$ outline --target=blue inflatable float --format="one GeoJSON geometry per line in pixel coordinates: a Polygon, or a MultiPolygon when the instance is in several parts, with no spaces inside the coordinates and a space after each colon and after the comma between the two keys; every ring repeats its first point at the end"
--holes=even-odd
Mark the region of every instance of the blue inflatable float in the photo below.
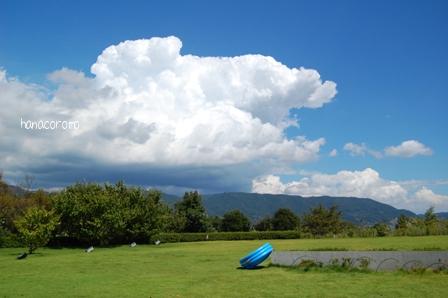
{"type": "Polygon", "coordinates": [[[246,256],[240,259],[240,264],[243,268],[248,269],[252,269],[254,268],[265,260],[269,257],[273,250],[273,248],[270,243],[266,243],[260,247],[246,256]]]}

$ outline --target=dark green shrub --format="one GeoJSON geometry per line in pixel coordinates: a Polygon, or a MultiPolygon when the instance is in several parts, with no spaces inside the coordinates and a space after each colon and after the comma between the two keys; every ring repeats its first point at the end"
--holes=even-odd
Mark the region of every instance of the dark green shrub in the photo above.
{"type": "Polygon", "coordinates": [[[183,199],[175,204],[175,214],[179,217],[184,218],[184,224],[182,227],[178,227],[181,232],[205,232],[207,229],[207,215],[205,209],[202,202],[202,198],[200,194],[196,191],[192,192],[185,192],[183,199]]]}
{"type": "Polygon", "coordinates": [[[389,226],[385,223],[378,223],[373,226],[373,227],[376,231],[376,235],[380,237],[382,237],[387,236],[390,232],[391,230],[389,226]]]}
{"type": "Polygon", "coordinates": [[[299,219],[290,209],[286,208],[281,208],[276,211],[271,221],[273,230],[292,230],[299,229],[299,219]]]}
{"type": "Polygon", "coordinates": [[[361,257],[363,258],[358,259],[359,263],[359,268],[362,270],[368,270],[368,268],[370,264],[370,260],[367,258],[365,257],[361,257]]]}
{"type": "Polygon", "coordinates": [[[269,231],[273,229],[272,226],[272,219],[269,217],[265,217],[255,224],[254,228],[258,231],[269,231]]]}
{"type": "Polygon", "coordinates": [[[20,247],[21,245],[17,235],[2,227],[0,227],[0,247],[20,247]]]}
{"type": "Polygon", "coordinates": [[[314,248],[308,250],[310,251],[348,251],[348,249],[347,248],[329,247],[326,247],[322,248],[314,248]]]}
{"type": "Polygon", "coordinates": [[[233,210],[224,214],[222,219],[221,226],[222,231],[230,231],[228,232],[237,231],[249,231],[251,226],[249,218],[240,211],[238,210],[233,210]]]}
{"type": "Polygon", "coordinates": [[[342,258],[341,266],[344,268],[351,268],[352,266],[353,260],[350,258],[342,258]]]}
{"type": "Polygon", "coordinates": [[[300,269],[301,269],[306,272],[313,268],[321,268],[323,267],[323,263],[322,262],[318,262],[313,260],[302,260],[298,265],[297,267],[300,269]]]}
{"type": "Polygon", "coordinates": [[[300,234],[296,231],[277,231],[257,232],[254,231],[250,232],[223,232],[201,233],[159,233],[150,238],[152,243],[158,240],[163,243],[180,242],[210,241],[225,240],[257,240],[280,239],[296,239],[300,238],[300,234]]]}
{"type": "Polygon", "coordinates": [[[311,209],[309,213],[305,214],[303,218],[303,226],[304,230],[316,236],[324,236],[330,234],[338,234],[342,232],[343,228],[343,223],[341,219],[341,213],[335,205],[327,209],[323,205],[319,205],[311,209]]]}
{"type": "Polygon", "coordinates": [[[69,239],[76,239],[78,243],[97,244],[104,245],[118,243],[128,243],[132,241],[143,242],[147,241],[152,235],[165,229],[169,220],[169,209],[161,200],[161,193],[157,191],[144,191],[139,188],[126,187],[121,181],[114,185],[84,184],[79,183],[68,187],[53,198],[53,207],[56,213],[62,219],[58,234],[69,239]]]}
{"type": "Polygon", "coordinates": [[[222,218],[218,216],[209,216],[208,219],[208,224],[209,228],[208,231],[211,232],[215,232],[222,231],[222,218]]]}

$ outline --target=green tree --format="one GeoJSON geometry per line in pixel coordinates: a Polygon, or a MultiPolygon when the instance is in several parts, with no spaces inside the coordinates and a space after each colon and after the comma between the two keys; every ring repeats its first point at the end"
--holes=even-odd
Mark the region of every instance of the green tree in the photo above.
{"type": "Polygon", "coordinates": [[[424,215],[424,221],[425,225],[430,226],[436,224],[438,220],[437,216],[434,212],[434,207],[429,207],[431,208],[427,209],[424,215]]]}
{"type": "Polygon", "coordinates": [[[222,231],[222,218],[218,216],[211,216],[208,218],[209,226],[211,231],[222,231]]]}
{"type": "Polygon", "coordinates": [[[44,209],[49,210],[51,209],[51,202],[50,197],[48,193],[41,189],[38,189],[38,190],[30,192],[27,195],[27,199],[30,201],[30,205],[33,206],[44,208],[44,209]]]}
{"type": "Polygon", "coordinates": [[[233,210],[228,212],[223,215],[222,224],[222,231],[249,231],[251,226],[250,221],[241,211],[237,210],[233,210]]]}
{"type": "Polygon", "coordinates": [[[169,209],[161,200],[161,194],[157,191],[146,192],[139,188],[126,187],[121,181],[116,184],[101,186],[93,183],[87,184],[78,184],[68,187],[53,198],[53,206],[56,212],[61,218],[61,234],[83,243],[96,244],[122,243],[128,241],[148,241],[150,236],[166,228],[169,218],[169,209]]]}
{"type": "Polygon", "coordinates": [[[105,191],[116,211],[109,215],[109,221],[112,225],[112,229],[114,232],[113,241],[121,243],[133,241],[146,242],[154,234],[166,229],[168,224],[169,216],[169,208],[162,201],[161,192],[154,190],[145,191],[140,188],[132,187],[126,187],[122,181],[112,185],[105,185],[105,191]]]}
{"type": "Polygon", "coordinates": [[[37,207],[30,207],[25,213],[22,217],[15,221],[16,226],[23,244],[27,247],[30,254],[34,252],[38,247],[41,247],[47,244],[51,237],[53,232],[58,224],[59,219],[52,211],[48,211],[37,207]]]}
{"type": "Polygon", "coordinates": [[[272,226],[274,230],[297,230],[299,227],[299,219],[290,209],[286,208],[281,208],[277,210],[272,219],[272,226]]]}
{"type": "Polygon", "coordinates": [[[182,213],[175,207],[174,209],[170,210],[168,221],[167,231],[171,232],[175,232],[179,233],[184,231],[186,224],[186,218],[184,214],[182,213]]]}
{"type": "Polygon", "coordinates": [[[95,183],[77,183],[67,188],[54,197],[53,205],[56,212],[61,218],[61,234],[79,241],[85,244],[107,244],[113,232],[112,230],[115,225],[109,222],[116,211],[115,205],[105,193],[103,187],[95,183]]]}
{"type": "Polygon", "coordinates": [[[382,237],[387,236],[390,232],[390,227],[385,223],[378,223],[373,226],[373,227],[376,231],[377,236],[382,237]]]}
{"type": "Polygon", "coordinates": [[[437,216],[434,212],[434,207],[431,207],[427,209],[424,215],[424,222],[426,229],[426,234],[429,235],[434,234],[438,234],[439,226],[439,221],[437,216]]]}
{"type": "Polygon", "coordinates": [[[404,230],[409,226],[410,222],[410,218],[403,214],[400,214],[400,215],[397,220],[397,222],[395,226],[396,229],[399,229],[404,230]]]}
{"type": "Polygon", "coordinates": [[[254,228],[258,231],[268,231],[272,230],[272,219],[269,217],[265,217],[255,224],[254,228]]]}
{"type": "Polygon", "coordinates": [[[175,204],[175,213],[176,215],[184,218],[185,222],[184,226],[181,228],[181,232],[205,232],[207,229],[207,216],[204,207],[202,203],[202,199],[200,195],[196,190],[191,192],[186,192],[183,197],[181,201],[175,204]]]}
{"type": "Polygon", "coordinates": [[[321,205],[314,208],[307,214],[305,214],[303,221],[303,226],[305,230],[317,236],[323,236],[329,234],[335,234],[340,233],[342,229],[341,212],[337,210],[337,206],[333,206],[328,209],[321,205]]]}
{"type": "Polygon", "coordinates": [[[42,194],[38,191],[34,193],[32,193],[25,197],[20,197],[9,191],[5,193],[0,192],[0,217],[2,221],[4,228],[11,232],[16,233],[16,228],[14,224],[14,221],[23,215],[26,210],[31,207],[45,207],[46,210],[50,209],[50,206],[45,205],[43,202],[48,196],[46,193],[42,194]]]}
{"type": "Polygon", "coordinates": [[[6,182],[3,181],[3,173],[4,172],[0,171],[0,195],[3,194],[8,194],[9,192],[9,188],[6,182]]]}
{"type": "Polygon", "coordinates": [[[131,236],[127,239],[137,241],[148,241],[152,235],[166,230],[168,225],[170,210],[168,206],[164,204],[161,198],[161,192],[153,189],[145,194],[139,189],[133,191],[133,200],[131,200],[129,210],[132,210],[131,215],[127,221],[127,230],[131,236]]]}

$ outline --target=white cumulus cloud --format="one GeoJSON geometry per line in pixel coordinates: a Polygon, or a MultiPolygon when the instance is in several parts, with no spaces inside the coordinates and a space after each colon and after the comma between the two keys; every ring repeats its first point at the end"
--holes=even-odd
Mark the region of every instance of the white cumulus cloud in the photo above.
{"type": "Polygon", "coordinates": [[[202,57],[181,53],[182,43],[177,37],[156,38],[126,41],[106,48],[91,67],[92,78],[81,72],[63,68],[48,75],[49,79],[57,85],[56,90],[51,92],[37,85],[27,84],[0,71],[0,133],[2,140],[0,147],[0,162],[6,173],[28,171],[27,166],[66,164],[68,159],[94,160],[106,165],[145,164],[152,167],[192,166],[198,167],[242,164],[258,160],[276,160],[280,162],[305,162],[317,159],[321,147],[325,142],[324,138],[310,140],[303,137],[288,140],[284,133],[285,123],[292,123],[287,114],[291,108],[317,108],[331,101],[336,93],[336,84],[331,81],[322,81],[318,72],[311,69],[289,67],[268,56],[258,55],[246,55],[234,57],[202,57]],[[20,117],[30,120],[56,120],[79,121],[80,129],[71,131],[33,131],[20,128],[20,117]]]}
{"type": "Polygon", "coordinates": [[[349,151],[352,156],[356,156],[365,155],[367,148],[365,145],[366,144],[361,144],[361,145],[353,143],[349,142],[351,143],[346,143],[343,148],[344,150],[349,151]]]}
{"type": "Polygon", "coordinates": [[[407,140],[396,146],[390,146],[385,148],[383,152],[378,151],[370,148],[364,143],[358,144],[350,142],[344,145],[343,149],[349,152],[351,156],[364,156],[367,154],[372,156],[378,159],[383,157],[383,155],[390,156],[410,158],[419,155],[424,155],[426,156],[434,154],[431,149],[418,141],[414,140],[407,140]]]}
{"type": "Polygon", "coordinates": [[[337,149],[332,149],[329,154],[330,157],[336,157],[338,153],[337,149]]]}
{"type": "Polygon", "coordinates": [[[355,156],[363,156],[367,154],[368,154],[378,159],[382,157],[382,153],[378,151],[368,148],[365,143],[359,144],[358,144],[350,142],[344,145],[343,149],[347,151],[349,151],[350,155],[355,156]]]}
{"type": "Polygon", "coordinates": [[[252,181],[252,192],[254,192],[263,194],[267,193],[268,194],[283,194],[285,193],[286,185],[281,182],[280,177],[273,175],[266,175],[257,178],[252,181]]]}
{"type": "Polygon", "coordinates": [[[308,174],[304,173],[305,177],[295,181],[283,183],[279,177],[274,175],[260,176],[252,181],[252,192],[261,193],[285,194],[307,196],[323,196],[321,195],[351,197],[370,198],[399,208],[403,208],[415,211],[420,212],[431,206],[435,206],[437,210],[441,210],[445,211],[448,207],[448,196],[435,194],[429,189],[425,187],[420,188],[417,192],[411,192],[398,182],[382,178],[378,172],[370,168],[367,168],[361,171],[340,171],[334,174],[314,173],[308,174]]]}
{"type": "Polygon", "coordinates": [[[448,196],[434,193],[432,190],[424,186],[423,185],[415,194],[415,201],[418,207],[422,206],[421,210],[429,206],[433,206],[437,209],[435,210],[443,211],[447,211],[448,209],[448,196]]]}
{"type": "Polygon", "coordinates": [[[426,155],[424,156],[432,155],[432,150],[428,147],[418,141],[414,140],[407,140],[396,146],[392,146],[385,148],[385,154],[391,156],[405,157],[406,158],[412,157],[418,155],[426,155]]]}

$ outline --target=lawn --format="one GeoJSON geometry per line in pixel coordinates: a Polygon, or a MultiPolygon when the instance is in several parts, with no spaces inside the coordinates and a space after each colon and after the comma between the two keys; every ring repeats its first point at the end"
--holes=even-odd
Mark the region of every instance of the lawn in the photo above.
{"type": "MultiPolygon", "coordinates": [[[[158,246],[148,245],[139,245],[133,248],[126,246],[111,248],[96,248],[94,252],[87,254],[81,249],[68,248],[60,249],[39,249],[36,254],[24,260],[16,260],[15,257],[22,249],[0,249],[0,297],[69,297],[206,297],[445,297],[448,290],[448,274],[438,273],[407,273],[401,272],[383,273],[325,272],[303,272],[286,268],[270,267],[266,261],[265,267],[257,270],[246,270],[238,269],[238,259],[261,244],[265,241],[217,241],[205,242],[164,244],[158,246]]],[[[305,240],[274,240],[270,241],[276,250],[338,249],[363,250],[380,249],[403,250],[434,249],[448,250],[448,236],[429,236],[427,237],[407,237],[305,240]]]]}

